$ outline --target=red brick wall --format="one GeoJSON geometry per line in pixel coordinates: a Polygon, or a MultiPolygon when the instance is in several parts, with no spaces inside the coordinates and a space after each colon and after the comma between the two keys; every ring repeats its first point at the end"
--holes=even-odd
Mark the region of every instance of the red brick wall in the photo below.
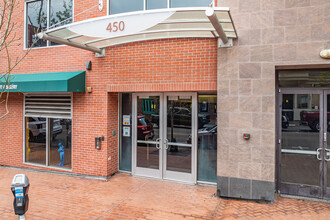
{"type": "MultiPolygon", "coordinates": [[[[22,145],[23,141],[23,96],[22,94],[10,94],[8,101],[8,110],[11,112],[6,117],[0,120],[0,165],[7,165],[18,166],[22,165],[23,151],[22,145]]],[[[4,104],[5,99],[4,94],[0,100],[0,116],[3,116],[6,112],[5,102],[4,104]]]]}
{"type": "MultiPolygon", "coordinates": [[[[216,91],[217,77],[217,43],[215,39],[165,39],[132,43],[106,48],[106,58],[95,58],[94,53],[66,46],[32,49],[28,55],[15,70],[12,74],[18,74],[85,70],[85,61],[92,61],[92,70],[86,73],[86,86],[92,87],[93,93],[74,93],[73,100],[73,126],[72,147],[73,151],[72,172],[81,174],[103,176],[110,175],[118,170],[118,92],[151,91],[216,91]],[[102,144],[102,150],[95,150],[95,136],[105,136],[105,140],[102,144]],[[116,130],[116,136],[112,136],[112,130],[116,130]]],[[[1,153],[0,158],[0,165],[23,166],[22,161],[22,134],[23,127],[22,116],[23,112],[22,105],[22,95],[15,94],[11,100],[10,117],[4,121],[0,121],[0,127],[1,135],[10,134],[16,146],[5,150],[13,159],[6,159],[1,153]]],[[[75,1],[75,15],[93,6],[97,2],[89,0],[90,1],[75,1]]],[[[105,15],[106,11],[106,5],[102,13],[95,8],[77,17],[74,21],[105,15]]],[[[22,57],[27,50],[23,50],[23,39],[20,39],[20,45],[10,49],[13,58],[22,57]]],[[[22,1],[15,17],[17,22],[23,24],[24,18],[21,12],[25,7],[22,1]]],[[[0,140],[0,147],[11,144],[10,139],[0,140]]],[[[0,56],[0,72],[5,69],[5,60],[0,56]]],[[[24,32],[22,25],[17,31],[17,35],[23,36],[24,32]]]]}

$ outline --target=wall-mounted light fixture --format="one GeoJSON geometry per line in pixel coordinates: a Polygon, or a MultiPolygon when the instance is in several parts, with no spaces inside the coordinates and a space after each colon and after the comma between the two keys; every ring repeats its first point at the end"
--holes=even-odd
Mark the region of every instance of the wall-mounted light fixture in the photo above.
{"type": "Polygon", "coordinates": [[[95,137],[95,149],[100,150],[101,148],[101,141],[104,141],[104,136],[99,136],[101,137],[95,137]]]}
{"type": "Polygon", "coordinates": [[[322,50],[320,53],[320,56],[325,59],[330,59],[330,49],[325,49],[326,50],[322,50]]]}
{"type": "Polygon", "coordinates": [[[99,11],[102,11],[103,9],[103,0],[99,0],[99,11]]]}
{"type": "Polygon", "coordinates": [[[86,70],[91,70],[92,68],[92,62],[91,61],[87,61],[86,64],[86,70]]]}

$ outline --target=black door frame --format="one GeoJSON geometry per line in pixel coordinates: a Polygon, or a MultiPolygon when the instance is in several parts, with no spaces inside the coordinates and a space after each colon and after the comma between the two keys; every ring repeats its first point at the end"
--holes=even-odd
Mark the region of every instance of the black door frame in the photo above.
{"type": "Polygon", "coordinates": [[[330,188],[327,188],[327,161],[325,160],[327,144],[326,140],[327,120],[327,95],[330,94],[330,90],[325,88],[324,89],[320,88],[282,88],[278,90],[277,105],[277,153],[276,151],[277,159],[276,171],[277,175],[276,188],[279,193],[310,197],[330,199],[330,188]],[[281,155],[282,125],[282,102],[283,94],[320,94],[320,122],[322,122],[322,126],[320,126],[319,139],[320,148],[322,148],[320,157],[321,157],[319,173],[319,183],[320,183],[318,187],[311,186],[307,186],[295,184],[285,184],[281,183],[281,155]]]}

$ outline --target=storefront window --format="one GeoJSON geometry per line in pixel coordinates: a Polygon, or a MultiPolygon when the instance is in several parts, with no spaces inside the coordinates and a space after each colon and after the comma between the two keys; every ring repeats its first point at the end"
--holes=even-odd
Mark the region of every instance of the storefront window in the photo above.
{"type": "Polygon", "coordinates": [[[46,165],[46,124],[47,126],[46,118],[34,117],[26,117],[26,137],[27,135],[26,142],[26,151],[25,158],[26,162],[36,163],[44,165],[46,165]]]}
{"type": "Polygon", "coordinates": [[[48,28],[52,28],[64,25],[72,22],[73,8],[73,0],[39,0],[26,3],[26,39],[27,37],[26,47],[43,47],[51,45],[55,45],[55,43],[51,43],[43,40],[37,40],[35,36],[38,33],[48,28]]]}
{"type": "Polygon", "coordinates": [[[216,182],[217,172],[216,174],[217,166],[217,115],[216,111],[217,95],[198,95],[198,107],[199,105],[198,114],[198,168],[198,180],[208,182],[216,182]]]}
{"type": "Polygon", "coordinates": [[[52,166],[57,166],[65,168],[71,168],[71,136],[72,132],[71,129],[72,125],[70,119],[50,119],[50,137],[51,141],[50,142],[49,160],[49,165],[52,166]]]}
{"type": "Polygon", "coordinates": [[[32,117],[26,117],[26,130],[25,161],[27,162],[39,164],[41,165],[52,166],[71,169],[71,144],[72,124],[71,119],[59,119],[32,117]]]}
{"type": "Polygon", "coordinates": [[[72,94],[58,94],[54,95],[42,94],[37,94],[35,95],[25,95],[24,99],[25,133],[25,158],[24,162],[47,166],[51,166],[61,168],[71,169],[71,159],[72,147],[71,143],[72,135],[72,94]],[[44,117],[37,117],[41,115],[44,117]]]}
{"type": "Polygon", "coordinates": [[[115,14],[127,12],[147,10],[155,9],[168,8],[168,4],[170,8],[181,7],[206,7],[210,5],[212,1],[213,0],[188,0],[190,1],[184,0],[110,0],[110,14],[115,14]]]}

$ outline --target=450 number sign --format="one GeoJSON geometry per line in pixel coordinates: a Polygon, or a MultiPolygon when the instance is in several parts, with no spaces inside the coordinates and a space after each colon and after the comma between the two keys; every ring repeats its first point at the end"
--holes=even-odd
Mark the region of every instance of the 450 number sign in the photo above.
{"type": "Polygon", "coordinates": [[[124,21],[120,21],[118,22],[110,22],[107,27],[106,30],[110,32],[124,31],[125,29],[125,23],[124,21]]]}

